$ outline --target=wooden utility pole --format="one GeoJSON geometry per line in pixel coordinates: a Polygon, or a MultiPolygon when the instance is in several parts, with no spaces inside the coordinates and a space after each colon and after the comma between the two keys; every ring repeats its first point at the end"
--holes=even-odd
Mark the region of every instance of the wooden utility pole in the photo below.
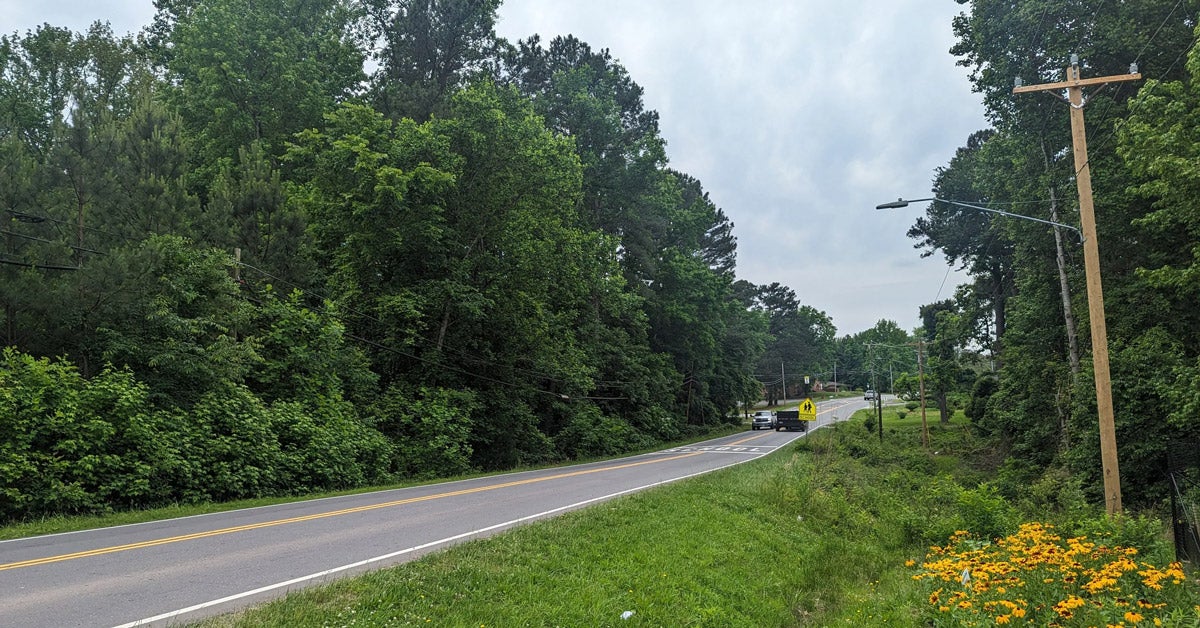
{"type": "Polygon", "coordinates": [[[919,375],[919,384],[922,424],[922,438],[923,446],[927,451],[929,447],[929,435],[926,416],[926,407],[924,377],[923,362],[923,356],[924,340],[917,342],[918,363],[919,375]]]}
{"type": "Polygon", "coordinates": [[[1086,87],[1141,79],[1134,66],[1129,74],[1082,79],[1077,58],[1073,54],[1071,66],[1066,69],[1066,81],[1014,88],[1013,94],[1067,90],[1078,189],[1085,262],[1085,270],[1093,353],[1094,375],[1097,401],[1104,489],[1107,512],[1112,515],[1122,511],[1121,493],[1113,408],[1107,338],[1098,246],[1083,109],[1085,105],[1082,89],[1086,87]]]}

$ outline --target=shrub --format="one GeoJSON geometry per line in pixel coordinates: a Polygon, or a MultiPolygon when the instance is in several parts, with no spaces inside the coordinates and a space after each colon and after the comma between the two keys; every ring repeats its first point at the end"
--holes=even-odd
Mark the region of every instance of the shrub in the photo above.
{"type": "Polygon", "coordinates": [[[554,439],[555,445],[561,454],[568,457],[587,457],[611,455],[630,451],[643,444],[648,444],[630,424],[620,419],[604,415],[597,406],[587,405],[573,413],[568,424],[554,439]]]}
{"type": "Polygon", "coordinates": [[[190,463],[184,491],[189,498],[225,500],[261,496],[284,491],[286,486],[281,475],[283,456],[277,439],[270,429],[271,423],[268,408],[244,386],[227,384],[224,390],[215,390],[204,393],[192,409],[180,418],[186,422],[187,454],[190,463]]]}
{"type": "Polygon", "coordinates": [[[280,479],[291,493],[301,493],[313,490],[350,488],[384,481],[388,476],[388,470],[394,449],[383,435],[360,422],[349,403],[329,401],[310,409],[297,402],[277,402],[270,407],[271,430],[279,441],[281,452],[280,479]]]}
{"type": "Polygon", "coordinates": [[[957,529],[972,531],[976,536],[987,539],[1001,538],[1016,528],[1020,518],[1015,509],[989,484],[982,484],[976,488],[963,490],[958,497],[958,508],[960,524],[957,529]]]}
{"type": "Polygon", "coordinates": [[[473,423],[471,418],[475,410],[474,396],[469,393],[433,388],[422,388],[411,390],[401,386],[391,386],[373,408],[376,426],[394,444],[392,471],[401,476],[419,478],[445,477],[463,474],[472,470],[471,459],[473,452],[470,442],[473,423]]]}

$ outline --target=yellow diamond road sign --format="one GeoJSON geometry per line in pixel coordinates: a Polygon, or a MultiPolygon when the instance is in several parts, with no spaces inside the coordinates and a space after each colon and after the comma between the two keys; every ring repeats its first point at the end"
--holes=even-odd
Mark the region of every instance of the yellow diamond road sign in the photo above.
{"type": "Polygon", "coordinates": [[[807,421],[816,421],[816,406],[811,399],[805,399],[800,405],[798,409],[799,411],[799,419],[807,421]]]}

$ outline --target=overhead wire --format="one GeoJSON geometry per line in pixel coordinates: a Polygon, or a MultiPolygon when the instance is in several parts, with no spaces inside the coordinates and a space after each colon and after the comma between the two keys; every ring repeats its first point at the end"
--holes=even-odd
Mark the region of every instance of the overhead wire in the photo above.
{"type": "MultiPolygon", "coordinates": [[[[1133,63],[1138,64],[1185,1],[1177,0],[1168,13],[1142,45],[1133,63]]],[[[1120,120],[1114,127],[1101,136],[1099,141],[1093,142],[1094,153],[1102,152],[1124,125],[1124,120],[1120,120]]],[[[1106,118],[1110,107],[1119,101],[1123,91],[1132,88],[1130,84],[1122,83],[1114,88],[1113,98],[1105,103],[1107,107],[1100,112],[1102,118],[1106,118]]],[[[1049,10],[1047,5],[1039,19],[1041,27],[1032,41],[1032,49],[1036,49],[1045,36],[1048,28],[1046,17],[1049,10]]],[[[1081,49],[1088,39],[1093,36],[1098,20],[1088,21],[1086,30],[1080,37],[1077,49],[1081,49]]],[[[1162,74],[1163,79],[1169,75],[1182,58],[1198,44],[1194,37],[1190,44],[1162,74]]],[[[1052,113],[1048,111],[1043,118],[1041,135],[1045,135],[1052,113]]],[[[1103,0],[1099,8],[1091,10],[1092,15],[1099,16],[1103,7],[1107,5],[1107,0],[1103,0]]],[[[1075,177],[1079,174],[1082,168],[1075,169],[1075,177]]],[[[1090,158],[1084,165],[1090,164],[1090,158]]]]}
{"type": "MultiPolygon", "coordinates": [[[[1158,37],[1185,0],[1178,0],[1155,30],[1142,46],[1134,60],[1132,65],[1138,65],[1149,48],[1158,37]]],[[[1102,152],[1121,130],[1127,122],[1128,118],[1119,118],[1110,129],[1106,131],[1094,145],[1096,154],[1102,152]]],[[[1107,115],[1120,99],[1123,90],[1133,88],[1128,82],[1121,82],[1115,89],[1113,97],[1105,103],[1105,108],[1100,111],[1101,119],[1107,119],[1107,115]]],[[[1192,37],[1190,43],[1160,75],[1156,82],[1161,83],[1174,69],[1181,59],[1189,53],[1197,45],[1197,39],[1192,37]]],[[[1087,161],[1075,170],[1074,176],[1078,176],[1084,167],[1090,166],[1092,151],[1089,151],[1089,156],[1087,161]]]]}

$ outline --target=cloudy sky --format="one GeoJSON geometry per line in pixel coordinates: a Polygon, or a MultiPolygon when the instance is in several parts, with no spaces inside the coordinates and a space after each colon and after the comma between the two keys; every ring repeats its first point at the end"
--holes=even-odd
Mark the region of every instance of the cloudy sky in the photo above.
{"type": "MultiPolygon", "coordinates": [[[[796,290],[802,303],[829,313],[841,335],[862,331],[884,318],[910,330],[918,325],[918,306],[950,295],[964,276],[949,270],[940,256],[922,260],[905,233],[924,206],[876,212],[876,204],[896,199],[927,197],[935,168],[946,164],[970,133],[985,126],[980,100],[948,51],[954,42],[950,20],[964,7],[951,0],[505,0],[499,11],[498,34],[513,41],[537,33],[545,39],[571,33],[597,49],[606,47],[644,89],[646,107],[658,111],[672,167],[696,177],[736,225],[739,277],[760,284],[779,282],[796,290]]],[[[135,32],[152,20],[152,0],[0,0],[0,32],[24,31],[44,22],[81,30],[95,20],[109,21],[116,33],[135,32]]]]}

